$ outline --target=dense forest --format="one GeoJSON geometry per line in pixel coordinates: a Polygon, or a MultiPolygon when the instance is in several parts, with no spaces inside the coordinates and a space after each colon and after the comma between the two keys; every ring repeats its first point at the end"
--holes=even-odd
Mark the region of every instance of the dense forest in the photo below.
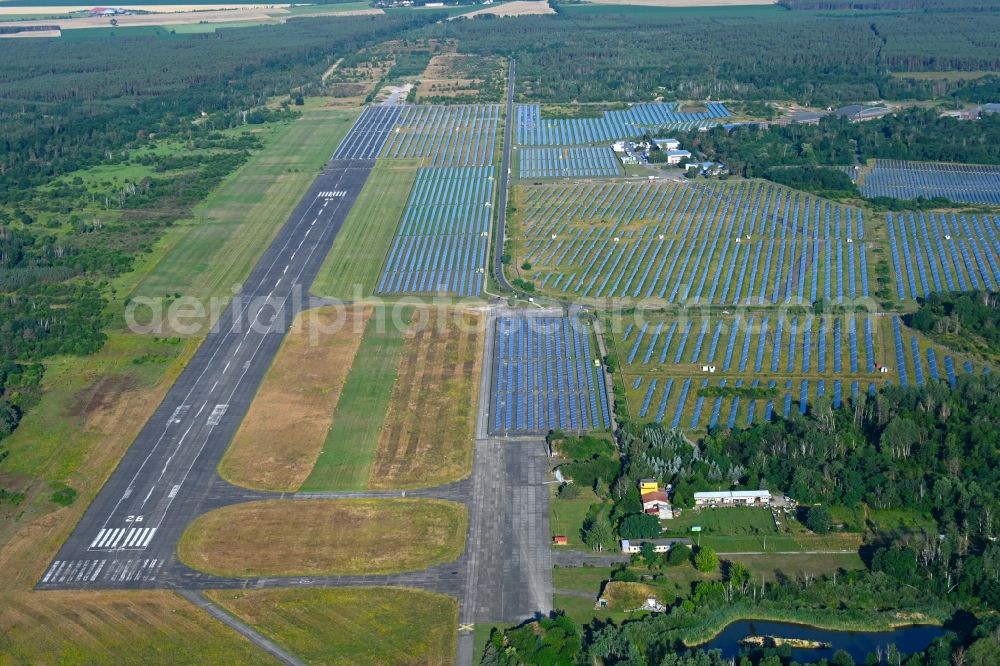
{"type": "Polygon", "coordinates": [[[458,39],[463,52],[505,56],[512,54],[518,59],[518,97],[524,101],[568,102],[641,101],[660,95],[668,99],[793,99],[808,105],[827,105],[875,99],[921,99],[950,94],[959,95],[972,84],[967,81],[926,80],[892,77],[890,71],[1000,70],[1000,53],[994,36],[1000,33],[1000,13],[934,15],[887,13],[876,16],[826,15],[770,9],[723,14],[688,14],[577,5],[558,5],[558,15],[523,17],[517,20],[448,22],[428,30],[431,35],[458,39]]]}
{"type": "MultiPolygon", "coordinates": [[[[706,132],[693,131],[678,137],[682,142],[710,159],[724,162],[732,173],[748,176],[762,176],[778,166],[850,166],[873,158],[1000,164],[1000,115],[990,115],[974,123],[943,117],[932,111],[909,109],[875,120],[857,124],[833,115],[823,118],[818,125],[772,125],[768,130],[752,126],[741,126],[729,130],[719,127],[706,132]]],[[[817,188],[849,189],[841,178],[823,173],[816,180],[817,188]]]]}
{"type": "Polygon", "coordinates": [[[989,0],[779,0],[778,4],[793,10],[847,10],[870,11],[932,11],[936,12],[949,11],[993,11],[1000,10],[996,3],[989,0]]]}

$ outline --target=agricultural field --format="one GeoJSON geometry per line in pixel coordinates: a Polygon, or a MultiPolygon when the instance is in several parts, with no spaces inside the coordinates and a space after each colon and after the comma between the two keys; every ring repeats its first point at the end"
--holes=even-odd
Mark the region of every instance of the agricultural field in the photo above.
{"type": "Polygon", "coordinates": [[[477,312],[418,310],[419,317],[407,334],[397,376],[388,405],[368,483],[370,488],[405,488],[437,485],[465,478],[471,471],[473,432],[483,351],[483,319],[477,312]]]}
{"type": "Polygon", "coordinates": [[[523,179],[534,178],[585,177],[610,177],[622,175],[621,165],[611,149],[607,147],[574,147],[572,148],[524,148],[518,151],[519,176],[523,179]]]}
{"type": "Polygon", "coordinates": [[[440,666],[454,662],[458,603],[451,597],[418,590],[384,587],[378,588],[231,590],[207,592],[212,600],[271,640],[306,662],[348,666],[359,664],[424,664],[440,666]]]}
{"type": "Polygon", "coordinates": [[[489,427],[493,433],[533,433],[544,434],[554,429],[570,432],[601,429],[610,426],[604,372],[598,361],[599,355],[592,343],[590,333],[580,320],[561,317],[520,316],[497,318],[491,406],[492,416],[489,427]]]}
{"type": "Polygon", "coordinates": [[[876,160],[874,166],[864,175],[860,190],[867,197],[888,197],[905,200],[921,197],[927,199],[944,198],[954,202],[995,206],[1000,205],[1000,167],[984,165],[902,161],[898,160],[876,160]]]}
{"type": "Polygon", "coordinates": [[[222,576],[237,577],[311,575],[356,575],[385,574],[417,570],[453,561],[461,555],[465,546],[467,511],[465,505],[442,500],[397,498],[390,500],[349,499],[344,500],[268,500],[232,505],[204,514],[190,524],[178,545],[178,558],[194,569],[222,576]],[[386,547],[387,536],[394,537],[391,549],[386,547]]]}
{"type": "Polygon", "coordinates": [[[219,467],[220,475],[232,483],[265,490],[296,491],[311,471],[326,438],[337,403],[361,341],[361,335],[372,312],[371,308],[331,308],[309,311],[298,316],[284,341],[219,467]]]}
{"type": "Polygon", "coordinates": [[[470,105],[409,105],[402,108],[382,153],[382,158],[422,158],[425,166],[442,167],[473,167],[486,166],[493,163],[501,106],[494,104],[474,104],[470,105]]]}
{"type": "Polygon", "coordinates": [[[779,416],[787,417],[793,409],[803,413],[824,403],[835,409],[862,392],[872,393],[883,383],[923,385],[930,381],[946,381],[954,387],[960,373],[974,373],[984,368],[902,326],[898,316],[855,313],[828,315],[755,312],[742,315],[667,318],[651,317],[639,323],[612,320],[613,349],[621,364],[620,378],[631,417],[689,431],[742,427],[779,416]]]}
{"type": "Polygon", "coordinates": [[[517,227],[515,233],[516,262],[539,290],[570,297],[652,299],[669,303],[753,305],[776,303],[810,304],[823,297],[828,304],[869,297],[867,248],[871,249],[860,210],[760,181],[714,183],[639,182],[592,182],[563,185],[523,186],[516,191],[517,227]]]}
{"type": "Polygon", "coordinates": [[[546,118],[542,116],[540,104],[520,104],[515,106],[514,143],[520,146],[569,146],[599,144],[609,144],[617,140],[640,137],[647,133],[655,135],[664,131],[693,129],[715,125],[719,120],[730,116],[728,111],[722,103],[709,102],[702,107],[688,110],[674,103],[642,103],[633,105],[623,110],[609,110],[595,118],[546,118]]]}
{"type": "Polygon", "coordinates": [[[995,290],[1000,282],[1000,217],[989,215],[943,213],[887,214],[888,237],[898,299],[925,297],[932,292],[981,290],[995,290]]]}
{"type": "Polygon", "coordinates": [[[419,171],[390,250],[377,289],[378,293],[430,294],[448,291],[463,297],[480,295],[484,285],[494,187],[493,167],[426,167],[419,171]]]}

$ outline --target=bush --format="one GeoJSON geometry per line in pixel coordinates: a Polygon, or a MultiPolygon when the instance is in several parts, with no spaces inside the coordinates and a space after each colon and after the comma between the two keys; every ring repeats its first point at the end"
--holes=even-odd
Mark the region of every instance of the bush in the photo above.
{"type": "Polygon", "coordinates": [[[818,534],[826,534],[831,530],[832,524],[832,517],[829,510],[824,506],[815,506],[806,508],[804,524],[811,531],[818,534]]]}
{"type": "Polygon", "coordinates": [[[579,485],[572,483],[564,483],[559,487],[558,494],[559,499],[574,499],[579,497],[581,492],[579,485]]]}
{"type": "Polygon", "coordinates": [[[694,555],[694,564],[697,569],[702,572],[711,572],[717,570],[719,566],[719,559],[716,553],[712,548],[706,546],[698,548],[694,555]]]}
{"type": "Polygon", "coordinates": [[[68,486],[65,486],[58,489],[50,495],[50,499],[52,502],[64,507],[71,505],[75,501],[77,494],[76,490],[68,486]]]}
{"type": "Polygon", "coordinates": [[[619,534],[623,539],[652,538],[658,537],[662,532],[659,520],[654,516],[642,513],[626,515],[619,524],[619,534]]]}
{"type": "Polygon", "coordinates": [[[692,552],[690,547],[682,544],[674,544],[666,555],[666,563],[670,566],[678,566],[690,561],[692,552]]]}

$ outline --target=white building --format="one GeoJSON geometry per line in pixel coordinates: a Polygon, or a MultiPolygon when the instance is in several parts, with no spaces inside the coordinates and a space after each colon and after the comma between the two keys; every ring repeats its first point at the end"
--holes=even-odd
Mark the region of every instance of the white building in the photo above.
{"type": "Polygon", "coordinates": [[[652,140],[655,145],[662,150],[676,150],[680,148],[680,143],[678,140],[671,138],[654,138],[652,140]]]}
{"type": "Polygon", "coordinates": [[[695,507],[718,506],[771,506],[771,493],[766,490],[752,490],[750,491],[721,491],[699,492],[694,493],[695,507]]]}
{"type": "Polygon", "coordinates": [[[621,540],[621,552],[625,554],[631,554],[640,553],[643,545],[648,542],[653,545],[654,552],[659,553],[667,552],[676,544],[691,545],[691,540],[686,538],[674,538],[672,539],[637,539],[633,540],[625,539],[621,540]]]}
{"type": "Polygon", "coordinates": [[[673,149],[666,151],[667,159],[667,164],[674,165],[678,164],[685,159],[689,159],[693,156],[689,151],[673,149]]]}

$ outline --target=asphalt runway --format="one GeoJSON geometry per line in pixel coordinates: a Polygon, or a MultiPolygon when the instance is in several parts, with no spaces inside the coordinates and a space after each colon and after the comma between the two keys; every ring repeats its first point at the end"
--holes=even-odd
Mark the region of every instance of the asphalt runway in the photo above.
{"type": "Polygon", "coordinates": [[[295,314],[308,304],[308,289],[375,163],[372,159],[336,159],[327,164],[245,282],[242,290],[232,301],[111,476],[39,582],[40,589],[63,588],[156,587],[175,561],[176,544],[188,523],[203,512],[239,498],[241,491],[234,488],[229,494],[217,484],[216,467],[240,423],[295,314]]]}

